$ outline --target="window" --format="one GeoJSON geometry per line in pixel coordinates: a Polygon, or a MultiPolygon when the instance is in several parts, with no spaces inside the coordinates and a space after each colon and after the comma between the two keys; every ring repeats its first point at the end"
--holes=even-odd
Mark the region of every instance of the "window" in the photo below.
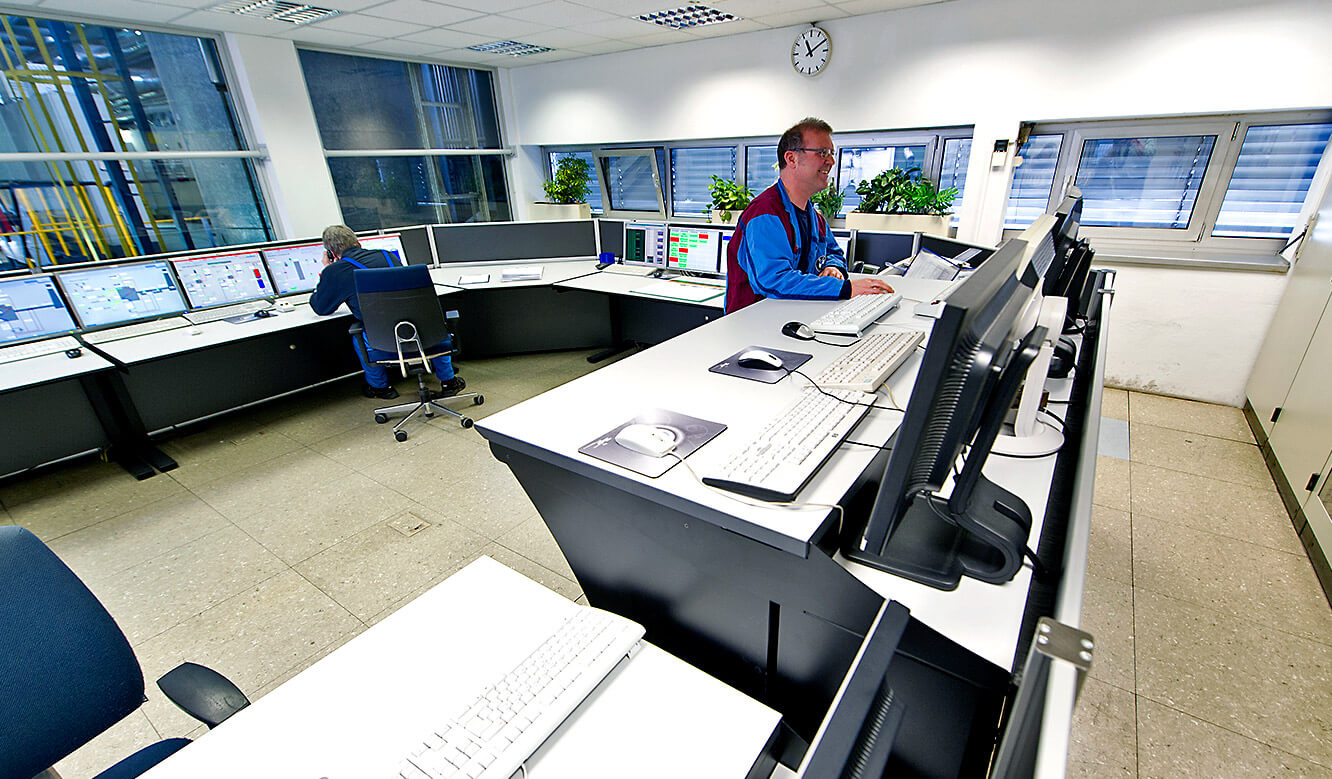
{"type": "Polygon", "coordinates": [[[926,144],[873,147],[843,148],[840,153],[840,162],[837,177],[837,184],[844,197],[843,214],[855,210],[861,200],[855,189],[860,181],[872,178],[882,172],[895,168],[906,170],[913,168],[925,169],[928,165],[926,144]]]}
{"type": "Polygon", "coordinates": [[[1332,133],[1332,124],[1323,124],[1250,126],[1247,131],[1212,234],[1219,237],[1262,237],[1291,235],[1314,174],[1332,133]]]}
{"type": "Polygon", "coordinates": [[[957,191],[950,222],[955,227],[959,221],[957,209],[962,200],[965,189],[967,169],[970,159],[972,138],[949,138],[944,141],[942,160],[940,166],[938,190],[942,191],[954,187],[957,191]]]}
{"type": "Polygon", "coordinates": [[[1005,229],[1023,230],[1048,209],[1063,136],[1057,135],[1032,135],[1020,148],[1018,154],[1022,161],[1021,165],[1015,168],[1006,211],[1005,229]]]}
{"type": "Polygon", "coordinates": [[[345,224],[359,231],[415,224],[508,220],[510,216],[506,181],[491,73],[485,71],[299,49],[299,56],[345,224]]]}
{"type": "Polygon", "coordinates": [[[1215,136],[1195,135],[1189,136],[1098,138],[1084,140],[1075,183],[1082,191],[1084,199],[1082,226],[1137,227],[1183,230],[1189,226],[1202,181],[1216,140],[1215,136]]]}
{"type": "Polygon", "coordinates": [[[547,172],[548,180],[552,179],[559,159],[568,156],[572,156],[582,159],[588,163],[587,185],[588,189],[587,201],[593,214],[599,214],[603,212],[603,203],[600,190],[596,176],[592,152],[588,151],[549,152],[549,168],[547,172]]]}
{"type": "Polygon", "coordinates": [[[722,147],[671,148],[671,180],[672,214],[679,216],[708,216],[712,200],[710,189],[712,175],[728,180],[736,180],[736,147],[722,147]]]}
{"type": "Polygon", "coordinates": [[[776,155],[777,147],[775,144],[770,146],[745,146],[746,168],[745,186],[757,195],[777,181],[778,175],[777,160],[776,155]]]}
{"type": "Polygon", "coordinates": [[[602,188],[603,201],[606,205],[605,212],[608,216],[645,217],[665,218],[665,210],[660,182],[658,149],[615,149],[594,152],[595,164],[602,188]]]}
{"type": "Polygon", "coordinates": [[[247,150],[225,85],[214,42],[210,39],[7,15],[0,36],[0,54],[5,66],[0,112],[8,151],[31,154],[31,159],[0,164],[0,267],[14,268],[67,263],[270,240],[273,232],[251,166],[264,153],[247,150]],[[79,153],[148,154],[149,158],[78,159],[79,153]],[[75,159],[47,156],[72,151],[75,159]]]}

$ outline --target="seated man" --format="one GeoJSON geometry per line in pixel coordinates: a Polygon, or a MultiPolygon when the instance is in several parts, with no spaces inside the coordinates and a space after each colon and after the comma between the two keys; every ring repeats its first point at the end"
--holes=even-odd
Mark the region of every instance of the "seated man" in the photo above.
{"type": "MultiPolygon", "coordinates": [[[[319,280],[310,298],[310,305],[317,315],[330,315],[345,303],[357,320],[361,322],[361,313],[355,289],[353,276],[355,269],[384,268],[397,265],[392,254],[384,250],[370,250],[362,248],[354,232],[346,225],[333,225],[324,230],[322,237],[325,252],[319,280]]],[[[398,392],[389,382],[387,369],[372,361],[395,359],[396,354],[370,348],[361,335],[361,349],[353,345],[367,378],[362,393],[371,398],[392,399],[398,397],[398,392]]],[[[438,393],[432,393],[432,397],[446,397],[456,394],[465,387],[464,379],[455,375],[450,356],[446,354],[431,359],[432,369],[443,386],[438,393]]],[[[436,344],[422,344],[427,350],[436,344]]]]}
{"type": "Polygon", "coordinates": [[[729,314],[766,297],[790,299],[825,300],[844,299],[854,295],[890,293],[894,290],[880,278],[848,280],[846,260],[826,221],[809,198],[828,186],[828,177],[836,156],[828,123],[809,117],[787,130],[780,138],[777,151],[780,180],[755,198],[741,215],[727,250],[727,290],[724,309],[729,314]]]}

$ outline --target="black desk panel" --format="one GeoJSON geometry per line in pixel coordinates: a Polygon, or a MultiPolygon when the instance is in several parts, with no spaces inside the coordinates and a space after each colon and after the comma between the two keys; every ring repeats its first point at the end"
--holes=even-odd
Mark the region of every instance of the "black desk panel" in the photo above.
{"type": "Polygon", "coordinates": [[[0,405],[5,411],[0,417],[0,477],[78,454],[109,446],[110,439],[91,403],[87,385],[93,381],[91,377],[74,378],[12,390],[0,395],[0,405]]]}
{"type": "Polygon", "coordinates": [[[472,289],[445,296],[441,300],[446,310],[459,310],[456,328],[461,359],[527,352],[605,347],[612,343],[610,304],[605,296],[584,291],[559,291],[548,285],[506,288],[472,289]]]}

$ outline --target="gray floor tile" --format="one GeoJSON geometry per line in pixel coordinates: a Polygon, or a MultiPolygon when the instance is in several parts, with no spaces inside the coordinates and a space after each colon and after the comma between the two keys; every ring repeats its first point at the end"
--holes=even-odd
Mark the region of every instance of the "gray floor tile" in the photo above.
{"type": "Polygon", "coordinates": [[[1332,777],[1332,770],[1276,749],[1260,742],[1146,699],[1138,699],[1139,770],[1142,777],[1170,778],[1184,776],[1213,777],[1332,777]]]}
{"type": "Polygon", "coordinates": [[[1255,442],[1242,411],[1234,407],[1135,392],[1131,394],[1129,402],[1133,424],[1144,424],[1219,437],[1250,444],[1255,442]]]}
{"type": "Polygon", "coordinates": [[[405,442],[398,442],[394,439],[390,424],[359,426],[311,444],[310,448],[342,464],[357,470],[363,470],[410,450],[433,439],[442,433],[441,429],[428,425],[418,424],[414,420],[407,425],[409,437],[405,442]]]}
{"type": "Polygon", "coordinates": [[[1176,522],[1136,512],[1133,516],[1135,586],[1185,600],[1282,631],[1296,634],[1332,645],[1332,615],[1308,559],[1187,527],[1176,522]]]}
{"type": "Polygon", "coordinates": [[[1133,620],[1133,587],[1124,583],[1089,575],[1085,581],[1080,628],[1094,636],[1095,650],[1090,676],[1128,691],[1136,690],[1133,620]]]}
{"type": "Polygon", "coordinates": [[[1265,488],[1273,484],[1258,448],[1254,445],[1195,433],[1179,431],[1135,422],[1131,426],[1131,458],[1134,463],[1142,463],[1227,481],[1265,488]]]}
{"type": "Polygon", "coordinates": [[[1332,646],[1269,629],[1260,624],[1140,588],[1135,593],[1135,631],[1138,695],[1319,764],[1332,765],[1332,646]]]}
{"type": "Polygon", "coordinates": [[[571,576],[566,577],[515,552],[496,541],[483,548],[482,553],[571,600],[575,600],[582,595],[581,589],[571,576]]]}
{"type": "Polygon", "coordinates": [[[1085,682],[1074,713],[1066,776],[1100,779],[1108,777],[1137,777],[1135,703],[1134,694],[1089,677],[1085,682]]]}
{"type": "Polygon", "coordinates": [[[1097,456],[1095,480],[1093,491],[1093,503],[1122,511],[1128,511],[1130,507],[1130,463],[1124,460],[1110,457],[1097,456]]]}
{"type": "Polygon", "coordinates": [[[265,462],[246,468],[193,488],[192,492],[230,519],[240,519],[259,513],[274,503],[305,496],[330,484],[346,480],[356,474],[354,470],[310,449],[302,448],[265,462]]]}
{"type": "Polygon", "coordinates": [[[339,398],[321,396],[310,399],[311,406],[304,411],[275,420],[266,425],[266,429],[285,435],[303,444],[308,445],[362,426],[373,425],[373,409],[387,404],[382,400],[369,399],[358,393],[339,398]]]}
{"type": "Polygon", "coordinates": [[[1125,421],[1129,421],[1129,394],[1126,390],[1106,387],[1103,391],[1101,413],[1103,417],[1125,421]]]}
{"type": "Polygon", "coordinates": [[[184,490],[175,481],[160,475],[139,482],[115,463],[79,462],[36,477],[30,480],[13,483],[0,491],[13,522],[23,526],[46,542],[170,496],[183,494],[184,490]]]}
{"type": "Polygon", "coordinates": [[[179,467],[166,474],[186,487],[200,486],[225,476],[271,460],[300,448],[302,444],[280,433],[245,425],[242,419],[227,424],[207,429],[183,438],[171,440],[162,445],[161,449],[176,460],[179,467]]]}
{"type": "Polygon", "coordinates": [[[1133,585],[1131,520],[1129,512],[1093,504],[1088,556],[1088,574],[1133,585]]]}
{"type": "Polygon", "coordinates": [[[1130,446],[1129,423],[1123,420],[1102,417],[1098,441],[1098,455],[1124,460],[1130,460],[1130,446]]]}
{"type": "Polygon", "coordinates": [[[570,580],[576,580],[574,575],[558,545],[545,523],[539,516],[534,516],[498,538],[498,543],[511,550],[570,580]]]}
{"type": "Polygon", "coordinates": [[[67,779],[79,779],[94,776],[137,751],[161,740],[141,708],[93,739],[81,748],[56,764],[55,768],[59,774],[67,779]]]}

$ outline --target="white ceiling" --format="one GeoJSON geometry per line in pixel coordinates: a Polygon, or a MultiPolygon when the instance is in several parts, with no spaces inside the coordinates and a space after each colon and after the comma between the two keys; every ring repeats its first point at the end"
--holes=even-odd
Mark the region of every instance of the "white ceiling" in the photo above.
{"type": "Polygon", "coordinates": [[[735,15],[739,20],[680,31],[635,19],[638,14],[690,5],[689,0],[476,0],[292,0],[341,11],[341,15],[302,26],[252,17],[206,11],[223,0],[3,0],[3,5],[39,16],[44,9],[53,14],[110,20],[126,27],[136,24],[176,26],[214,32],[231,32],[286,38],[323,47],[482,66],[515,67],[828,20],[944,1],[940,0],[712,0],[707,6],[735,15]],[[507,39],[555,49],[549,52],[518,57],[475,52],[464,47],[507,39]]]}

